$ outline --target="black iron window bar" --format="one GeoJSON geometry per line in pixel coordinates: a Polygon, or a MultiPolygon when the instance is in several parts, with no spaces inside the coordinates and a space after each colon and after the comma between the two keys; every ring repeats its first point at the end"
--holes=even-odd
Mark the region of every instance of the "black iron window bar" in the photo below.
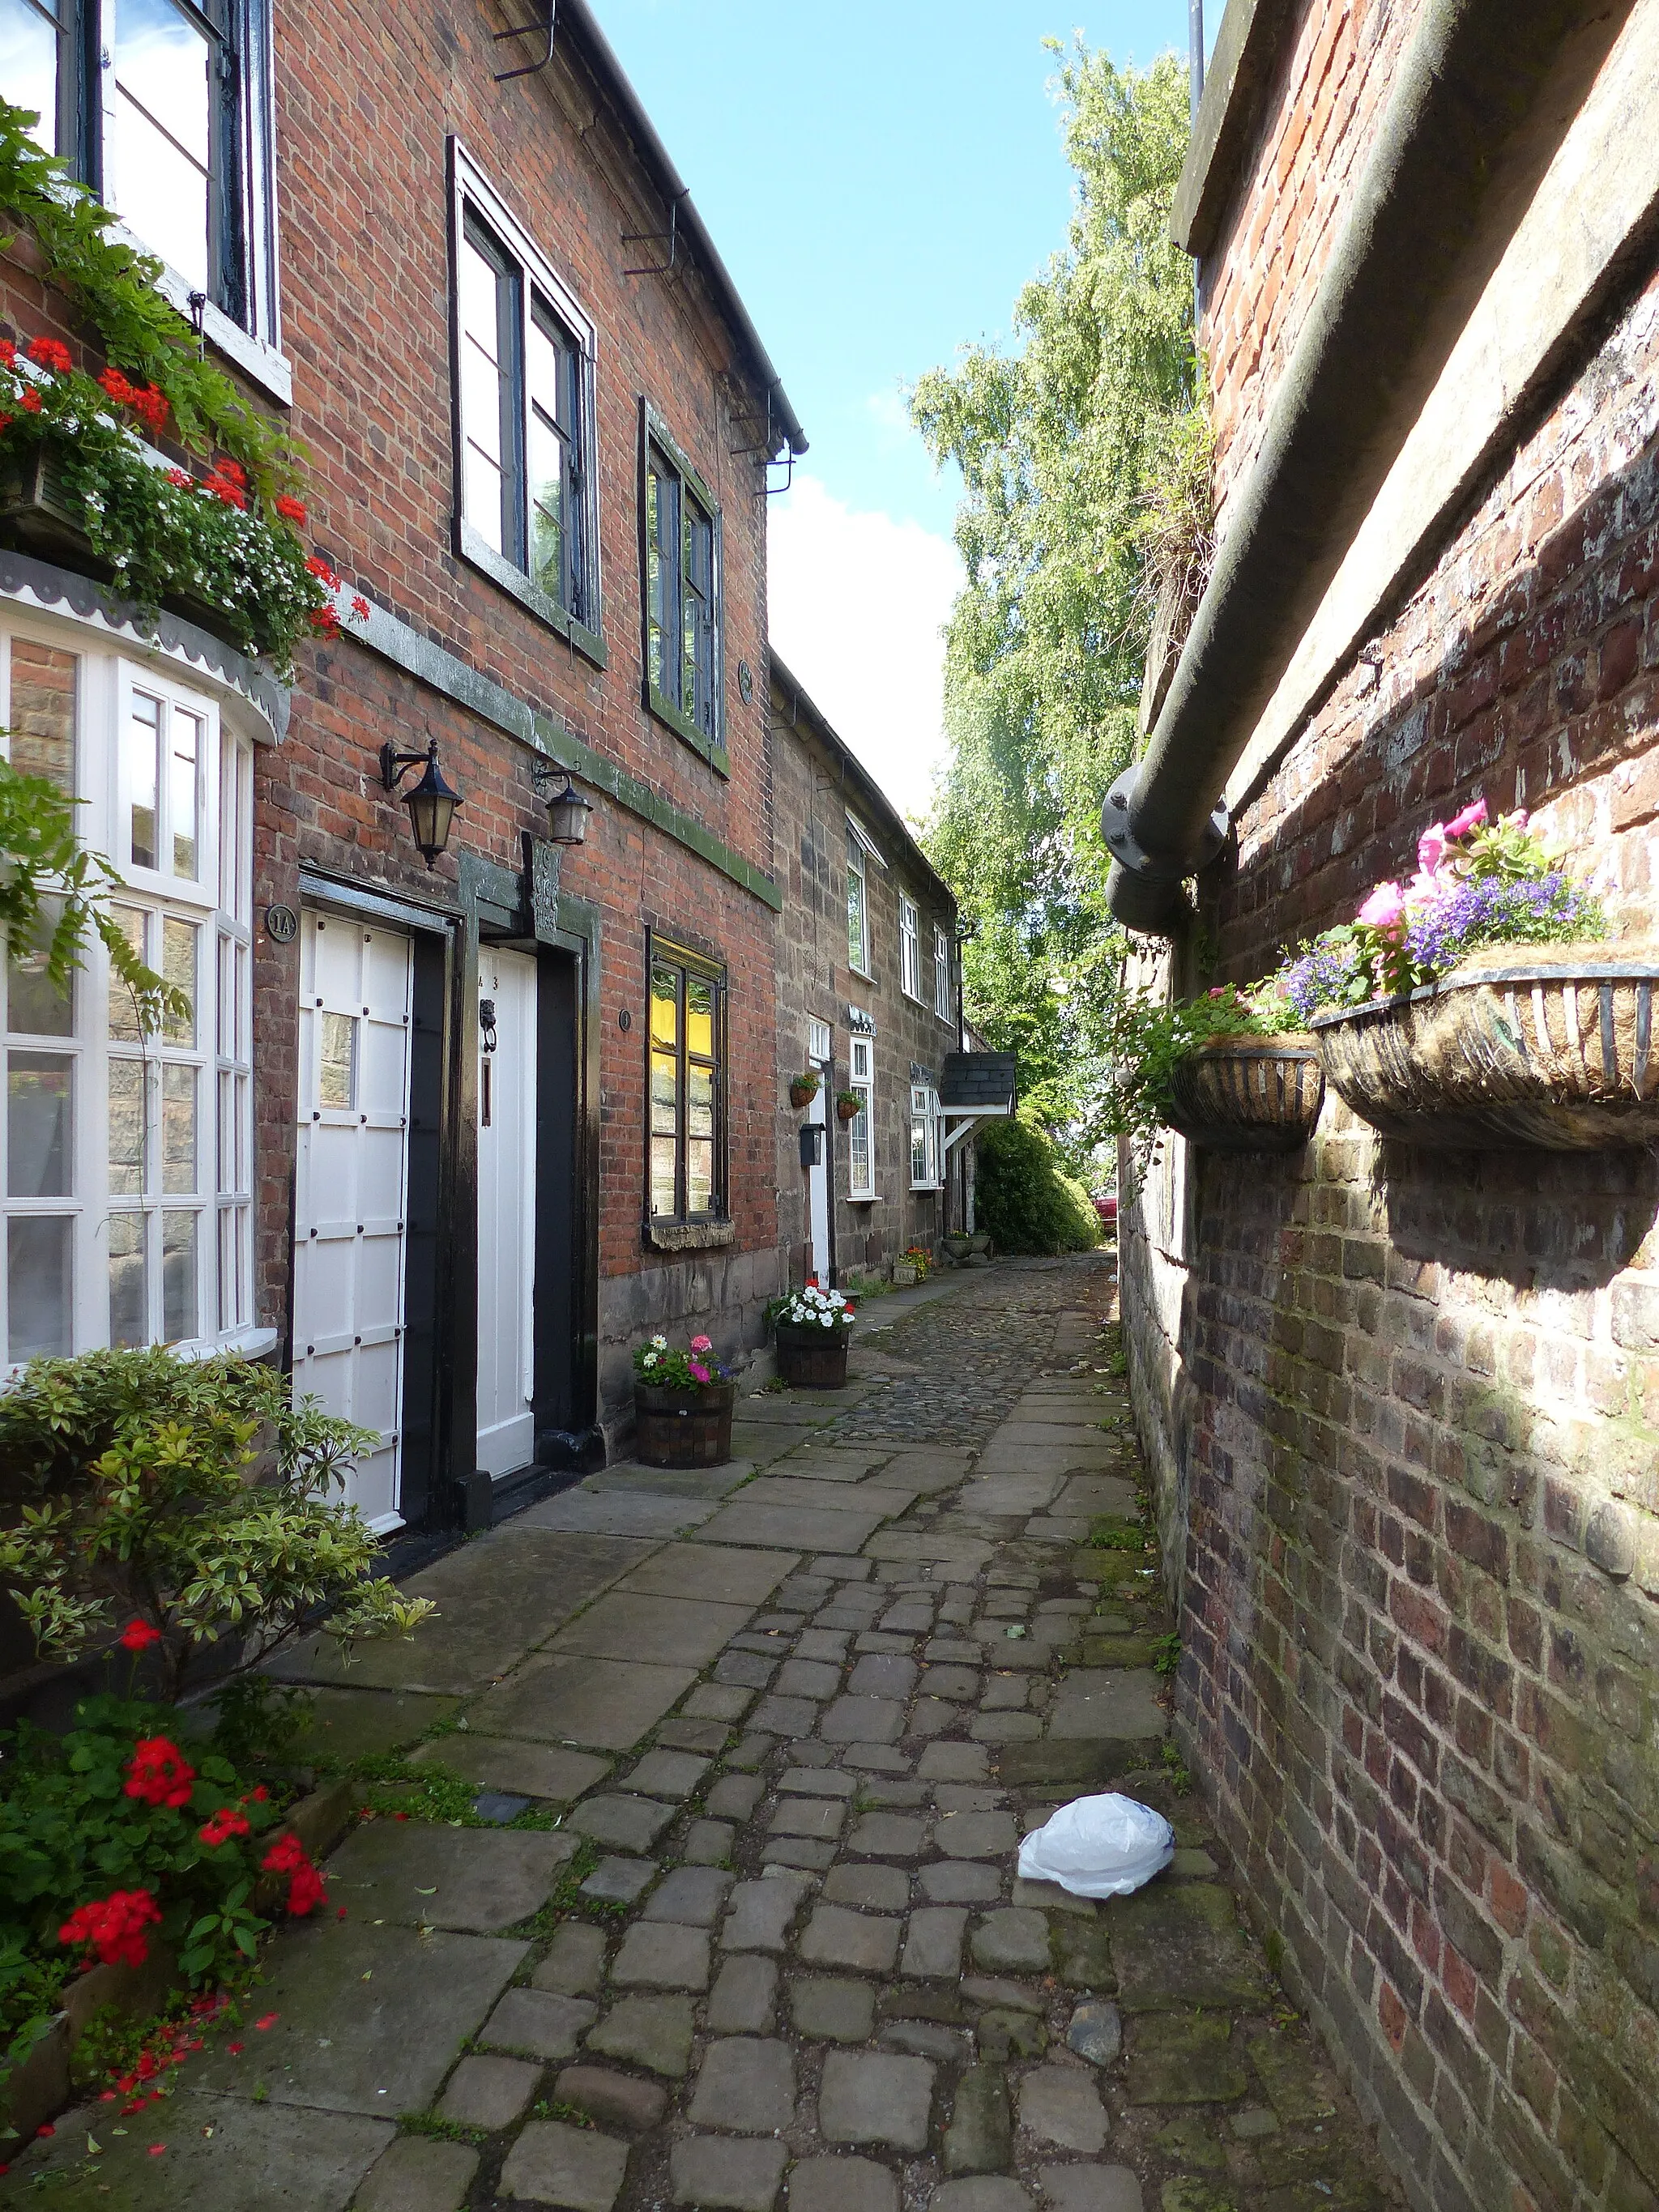
{"type": "Polygon", "coordinates": [[[544,10],[534,17],[531,22],[491,33],[495,43],[545,37],[545,51],[538,59],[507,70],[495,73],[494,82],[501,83],[542,72],[550,65],[553,58],[557,0],[544,0],[544,10]]]}

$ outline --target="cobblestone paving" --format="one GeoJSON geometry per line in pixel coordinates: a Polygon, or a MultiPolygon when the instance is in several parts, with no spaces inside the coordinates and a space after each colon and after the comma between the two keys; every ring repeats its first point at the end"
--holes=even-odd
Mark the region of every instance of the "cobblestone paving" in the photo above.
{"type": "MultiPolygon", "coordinates": [[[[1275,1985],[1198,1807],[1171,1759],[1155,1660],[1170,1626],[1143,1552],[1084,1544],[1098,1521],[1133,1525],[1137,1468],[1103,1320],[1109,1274],[1085,1262],[994,1268],[863,1337],[850,1401],[767,1393],[742,1409],[762,1475],[744,1484],[613,1468],[428,1571],[446,1617],[328,1709],[368,1749],[429,1733],[415,1759],[445,1761],[503,1820],[543,1808],[541,1828],[364,1823],[332,1856],[330,1899],[349,1915],[287,1934],[275,1946],[259,2026],[187,2069],[170,2098],[123,2136],[94,2105],[15,2161],[0,2199],[157,2212],[453,2212],[552,2205],[574,2212],[1376,2212],[1397,2202],[1355,2112],[1275,1985]],[[1180,1847],[1173,1867],[1134,1898],[1099,1906],[1015,1877],[1018,1836],[1071,1796],[1118,1784],[1171,1814],[1180,1847]]],[[[338,1680],[314,1654],[295,1671],[338,1680]]]]}

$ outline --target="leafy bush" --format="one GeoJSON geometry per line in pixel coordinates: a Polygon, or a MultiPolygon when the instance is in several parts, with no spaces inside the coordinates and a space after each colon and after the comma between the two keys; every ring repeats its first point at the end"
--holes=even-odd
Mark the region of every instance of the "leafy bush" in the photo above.
{"type": "Polygon", "coordinates": [[[990,1123],[979,1137],[975,1193],[975,1219],[1000,1250],[1047,1255],[1091,1249],[1099,1243],[1099,1220],[1085,1189],[1065,1172],[1054,1145],[1042,1132],[1015,1118],[990,1123]]]}
{"type": "Polygon", "coordinates": [[[9,1591],[42,1656],[74,1662],[119,1631],[129,1650],[154,1649],[167,1696],[177,1698],[192,1651],[216,1644],[233,1674],[254,1665],[302,1628],[321,1626],[343,1640],[408,1634],[434,1608],[428,1601],[404,1601],[391,1581],[370,1574],[380,1546],[356,1509],[327,1497],[372,1438],[307,1402],[295,1407],[285,1376],[231,1354],[188,1361],[159,1348],[33,1361],[0,1401],[0,1497],[15,1504],[17,1520],[0,1533],[0,1586],[9,1591]]]}
{"type": "Polygon", "coordinates": [[[5,1738],[0,1803],[0,2069],[21,2058],[49,2023],[67,1981],[91,1962],[143,1965],[154,1935],[172,1946],[185,1978],[198,1984],[246,1968],[269,1921],[255,1908],[284,1901],[289,1913],[309,1913],[323,1900],[322,1881],[295,1838],[269,1837],[283,1815],[273,1793],[234,1754],[277,1747],[292,1713],[270,1697],[232,1702],[212,1734],[188,1734],[189,1723],[155,1705],[101,1696],[85,1700],[62,1740],[24,1723],[5,1738]],[[249,1734],[256,1707],[274,1722],[275,1733],[261,1746],[249,1734]]]}

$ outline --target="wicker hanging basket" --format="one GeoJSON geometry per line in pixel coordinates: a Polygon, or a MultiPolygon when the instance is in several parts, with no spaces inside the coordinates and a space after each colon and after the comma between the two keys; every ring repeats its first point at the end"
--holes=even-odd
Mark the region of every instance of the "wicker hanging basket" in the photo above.
{"type": "Polygon", "coordinates": [[[1474,955],[1436,985],[1350,1012],[1317,1016],[1312,1022],[1328,1082],[1353,1111],[1385,1135],[1437,1147],[1531,1146],[1570,1152],[1659,1143],[1659,1042],[1654,1023],[1659,945],[1630,942],[1561,947],[1496,946],[1474,955]]]}
{"type": "Polygon", "coordinates": [[[1312,1037],[1293,1033],[1270,1038],[1230,1037],[1218,1040],[1192,1053],[1175,1072],[1168,1126],[1195,1146],[1220,1152],[1284,1153],[1299,1149],[1311,1137],[1322,1104],[1324,1083],[1318,1048],[1312,1037]]]}

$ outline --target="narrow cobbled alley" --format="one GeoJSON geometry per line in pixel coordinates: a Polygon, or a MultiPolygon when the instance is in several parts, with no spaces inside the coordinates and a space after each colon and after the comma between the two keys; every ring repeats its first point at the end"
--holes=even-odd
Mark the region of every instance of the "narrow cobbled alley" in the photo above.
{"type": "Polygon", "coordinates": [[[330,1916],[282,1935],[242,2025],[180,2069],[173,2094],[121,2125],[106,2102],[72,2112],[14,2166],[3,2200],[191,2212],[454,2212],[460,2206],[558,2205],[579,2212],[680,2204],[765,2212],[1336,2212],[1394,2201],[1371,2142],[1274,1979],[1168,1735],[1164,1674],[1174,1624],[1143,1542],[1138,1462],[1112,1319],[1110,1266],[1092,1256],[1001,1264],[869,1309],[844,1395],[767,1390],[740,1401],[736,1462],[704,1475],[618,1467],[521,1515],[416,1578],[442,1611],[412,1642],[368,1650],[348,1676],[313,1652],[289,1671],[318,1684],[317,1737],[333,1759],[382,1778],[443,1765],[480,1792],[465,1822],[377,1816],[357,1824],[328,1863],[330,1916]],[[1135,1897],[1101,1906],[1015,1878],[1017,1838],[1072,1796],[1115,1785],[1168,1812],[1180,1845],[1172,1868],[1135,1897]]]}

